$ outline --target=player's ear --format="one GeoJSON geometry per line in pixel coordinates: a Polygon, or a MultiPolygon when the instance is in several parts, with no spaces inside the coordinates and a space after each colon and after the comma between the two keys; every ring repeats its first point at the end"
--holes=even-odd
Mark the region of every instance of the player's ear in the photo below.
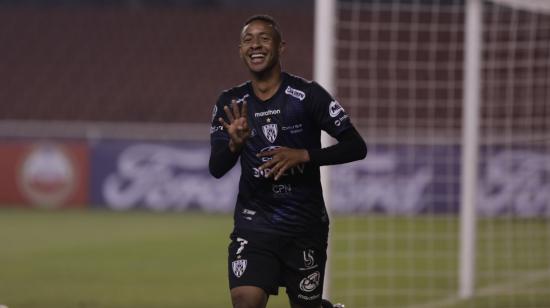
{"type": "Polygon", "coordinates": [[[279,47],[279,54],[281,54],[281,55],[285,52],[286,48],[286,43],[284,40],[280,42],[279,47]]]}
{"type": "Polygon", "coordinates": [[[241,49],[242,45],[242,44],[239,43],[237,46],[238,53],[240,58],[243,59],[243,54],[241,49]]]}

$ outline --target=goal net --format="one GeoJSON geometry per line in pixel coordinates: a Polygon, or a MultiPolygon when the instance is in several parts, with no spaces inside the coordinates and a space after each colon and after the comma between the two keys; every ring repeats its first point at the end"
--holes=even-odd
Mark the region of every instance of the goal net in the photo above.
{"type": "Polygon", "coordinates": [[[336,2],[334,77],[337,97],[367,141],[369,152],[366,160],[332,168],[330,198],[333,215],[331,251],[331,297],[352,307],[550,307],[550,1],[544,0],[342,0],[336,2]],[[468,71],[479,78],[476,94],[479,125],[474,125],[476,158],[473,165],[476,177],[472,234],[474,239],[473,251],[467,254],[474,274],[468,277],[471,292],[461,292],[463,275],[460,270],[465,258],[461,252],[461,216],[464,130],[477,119],[463,118],[466,92],[466,88],[468,71]],[[467,7],[470,2],[478,2],[481,23],[477,28],[479,67],[465,61],[467,35],[465,27],[469,13],[467,7]]]}

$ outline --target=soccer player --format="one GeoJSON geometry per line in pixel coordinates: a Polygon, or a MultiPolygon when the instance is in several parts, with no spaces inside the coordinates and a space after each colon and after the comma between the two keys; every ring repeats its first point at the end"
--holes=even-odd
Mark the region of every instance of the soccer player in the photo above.
{"type": "Polygon", "coordinates": [[[352,124],[349,117],[339,103],[318,84],[282,71],[280,58],[286,48],[278,25],[272,17],[264,15],[254,15],[245,22],[240,35],[240,56],[250,73],[250,81],[223,92],[214,107],[211,131],[211,150],[209,170],[218,179],[231,169],[240,158],[241,174],[234,216],[234,226],[228,251],[228,271],[231,297],[234,308],[265,308],[270,294],[277,295],[279,286],[285,286],[292,307],[334,307],[322,298],[329,222],[322,194],[319,166],[344,163],[365,158],[367,150],[364,141],[352,124]],[[321,149],[321,129],[338,139],[338,144],[321,149]]]}

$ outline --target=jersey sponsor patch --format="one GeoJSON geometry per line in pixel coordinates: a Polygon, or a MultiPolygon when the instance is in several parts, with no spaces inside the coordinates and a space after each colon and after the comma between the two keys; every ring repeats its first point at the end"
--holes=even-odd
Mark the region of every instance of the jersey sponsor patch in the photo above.
{"type": "Polygon", "coordinates": [[[214,105],[212,112],[212,120],[211,118],[212,122],[214,120],[218,110],[217,105],[214,105]]]}
{"type": "Polygon", "coordinates": [[[344,112],[344,110],[342,106],[336,101],[334,99],[329,105],[329,112],[330,116],[334,118],[338,116],[341,112],[344,112]]]}
{"type": "Polygon", "coordinates": [[[287,88],[285,90],[285,94],[292,96],[302,101],[304,100],[306,96],[304,92],[293,88],[289,86],[287,86],[287,88]]]}
{"type": "Polygon", "coordinates": [[[314,255],[315,251],[311,249],[308,249],[303,251],[303,256],[305,269],[311,269],[317,267],[316,263],[315,265],[315,260],[314,255]]]}
{"type": "Polygon", "coordinates": [[[320,273],[321,272],[317,271],[313,273],[302,279],[299,285],[300,289],[301,290],[305,292],[311,292],[313,291],[319,286],[320,282],[320,273]]]}
{"type": "Polygon", "coordinates": [[[246,269],[247,265],[247,260],[245,259],[238,259],[240,260],[233,261],[232,264],[232,268],[234,275],[238,278],[240,278],[244,273],[246,269]]]}
{"type": "Polygon", "coordinates": [[[261,112],[257,112],[253,115],[257,118],[260,117],[270,116],[273,115],[277,115],[281,114],[281,110],[280,109],[276,109],[274,110],[269,110],[261,112]]]}
{"type": "Polygon", "coordinates": [[[277,124],[267,124],[262,126],[262,130],[264,134],[264,135],[268,140],[269,142],[274,143],[277,137],[278,133],[278,128],[277,124]]]}
{"type": "Polygon", "coordinates": [[[212,134],[218,131],[222,131],[223,130],[223,126],[219,125],[217,126],[212,126],[210,129],[210,134],[212,134]]]}

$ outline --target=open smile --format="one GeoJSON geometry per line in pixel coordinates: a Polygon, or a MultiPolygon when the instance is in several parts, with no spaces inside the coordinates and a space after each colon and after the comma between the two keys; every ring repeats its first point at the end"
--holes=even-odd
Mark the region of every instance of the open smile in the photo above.
{"type": "Polygon", "coordinates": [[[263,63],[266,58],[266,54],[264,53],[253,53],[249,55],[250,61],[253,64],[259,64],[263,63]]]}

